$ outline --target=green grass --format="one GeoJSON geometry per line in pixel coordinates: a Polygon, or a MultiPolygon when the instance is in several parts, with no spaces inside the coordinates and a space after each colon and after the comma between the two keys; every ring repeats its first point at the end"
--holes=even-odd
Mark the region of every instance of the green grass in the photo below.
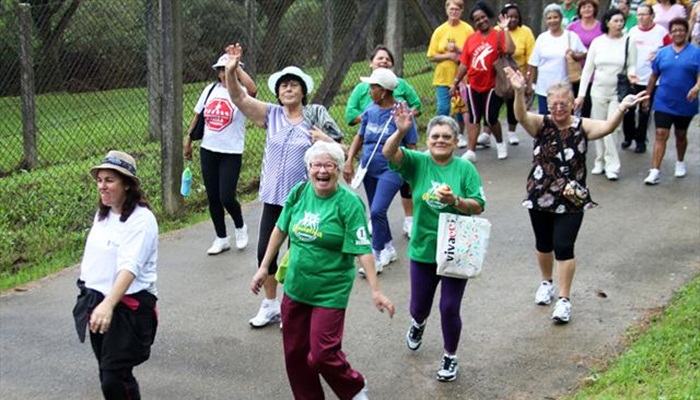
{"type": "Polygon", "coordinates": [[[683,400],[700,399],[700,276],[677,293],[673,301],[663,312],[650,316],[649,326],[635,326],[628,331],[628,341],[632,344],[620,357],[608,366],[602,366],[586,381],[594,383],[585,386],[575,395],[567,399],[573,400],[592,399],[654,399],[683,400]]]}

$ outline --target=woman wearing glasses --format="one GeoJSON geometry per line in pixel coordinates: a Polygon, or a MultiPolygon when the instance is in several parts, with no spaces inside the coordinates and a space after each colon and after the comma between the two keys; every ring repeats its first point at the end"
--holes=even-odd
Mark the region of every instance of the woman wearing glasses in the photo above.
{"type": "Polygon", "coordinates": [[[571,287],[576,267],[574,255],[574,246],[583,218],[583,210],[596,206],[587,190],[579,190],[577,199],[567,198],[577,187],[568,182],[577,182],[580,189],[586,189],[586,154],[589,141],[603,138],[613,132],[620,123],[626,111],[647,98],[646,92],[629,95],[608,114],[605,121],[577,117],[572,114],[574,103],[573,95],[569,84],[561,83],[551,86],[546,94],[550,115],[544,116],[526,111],[524,95],[525,80],[520,72],[506,67],[506,72],[515,90],[515,113],[523,128],[534,138],[533,165],[527,180],[527,197],[523,204],[528,209],[536,241],[536,259],[540,269],[542,280],[536,292],[535,301],[537,305],[549,305],[554,297],[553,272],[555,258],[557,262],[557,271],[559,287],[558,298],[552,314],[552,319],[559,323],[568,323],[571,317],[571,287]]]}
{"type": "Polygon", "coordinates": [[[364,204],[358,195],[338,182],[344,165],[344,152],[339,144],[318,141],[306,151],[303,163],[306,167],[309,178],[308,184],[302,183],[296,185],[287,198],[272,234],[262,262],[250,285],[253,293],[258,294],[271,273],[269,268],[286,238],[290,237],[290,261],[285,280],[282,308],[284,357],[288,378],[295,399],[324,399],[324,392],[320,379],[321,375],[339,399],[367,399],[367,389],[364,377],[350,366],[342,350],[343,329],[347,305],[355,277],[354,259],[358,258],[364,269],[375,307],[380,311],[387,311],[392,318],[395,306],[381,293],[375,271],[366,221],[364,204]]]}

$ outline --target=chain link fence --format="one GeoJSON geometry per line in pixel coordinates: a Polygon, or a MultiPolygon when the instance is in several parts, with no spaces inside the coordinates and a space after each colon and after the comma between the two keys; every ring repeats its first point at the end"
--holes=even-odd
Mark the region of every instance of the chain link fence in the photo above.
{"type": "MultiPolygon", "coordinates": [[[[10,0],[0,0],[0,67],[4,72],[0,77],[0,135],[4,144],[0,149],[0,274],[13,274],[30,265],[51,264],[51,259],[77,261],[96,206],[97,195],[88,170],[113,148],[134,154],[146,192],[160,215],[161,143],[149,130],[148,40],[159,34],[159,27],[148,25],[148,14],[157,8],[157,0],[118,2],[83,2],[76,0],[36,0],[25,6],[10,0]],[[30,96],[22,91],[22,79],[33,84],[30,96]],[[25,106],[33,98],[34,108],[25,106]]],[[[328,0],[230,1],[200,0],[182,2],[183,86],[183,131],[189,125],[195,103],[203,88],[217,77],[211,67],[228,43],[241,42],[245,47],[246,69],[255,77],[262,101],[276,101],[266,86],[269,74],[287,65],[297,65],[312,75],[319,87],[339,56],[350,60],[339,88],[331,100],[330,112],[346,132],[348,143],[357,130],[344,124],[344,108],[348,95],[361,76],[371,73],[366,56],[384,37],[387,8],[383,3],[371,19],[356,21],[366,7],[374,7],[375,0],[328,0]],[[345,46],[361,33],[367,37],[352,55],[345,46]]],[[[404,7],[404,47],[403,76],[414,86],[422,99],[425,116],[435,113],[431,66],[424,54],[432,31],[427,23],[420,24],[416,7],[404,7]]],[[[256,193],[265,132],[248,124],[240,194],[256,193]]],[[[206,207],[197,158],[192,164],[196,176],[192,196],[185,201],[188,212],[206,207]]],[[[430,6],[438,19],[444,19],[443,1],[430,6]]]]}

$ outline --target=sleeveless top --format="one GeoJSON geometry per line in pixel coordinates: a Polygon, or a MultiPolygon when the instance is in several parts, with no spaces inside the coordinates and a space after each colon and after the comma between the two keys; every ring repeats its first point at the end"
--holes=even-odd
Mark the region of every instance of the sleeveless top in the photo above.
{"type": "Polygon", "coordinates": [[[597,205],[588,197],[587,201],[581,206],[576,206],[572,204],[562,196],[562,192],[568,181],[573,179],[586,188],[586,163],[587,139],[582,129],[582,122],[580,118],[574,117],[572,123],[566,129],[560,130],[548,115],[543,118],[543,125],[534,141],[533,152],[533,166],[527,178],[527,197],[522,204],[526,208],[555,213],[566,213],[579,212],[597,205]],[[568,165],[570,173],[568,175],[563,172],[568,165]],[[561,160],[562,149],[566,160],[561,160]]]}

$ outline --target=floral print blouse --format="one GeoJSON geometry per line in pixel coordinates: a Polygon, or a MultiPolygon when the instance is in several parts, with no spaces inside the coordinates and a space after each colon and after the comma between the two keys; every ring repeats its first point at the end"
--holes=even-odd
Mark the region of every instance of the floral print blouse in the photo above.
{"type": "Polygon", "coordinates": [[[560,131],[549,116],[544,116],[543,125],[534,141],[533,156],[533,166],[527,180],[527,198],[522,202],[525,208],[556,213],[564,213],[579,212],[597,205],[589,197],[582,206],[576,206],[570,203],[561,193],[569,180],[573,179],[586,188],[586,163],[587,139],[582,129],[581,119],[575,116],[570,126],[560,131]],[[566,160],[562,160],[562,149],[566,160]],[[569,174],[564,173],[568,165],[569,174]]]}

